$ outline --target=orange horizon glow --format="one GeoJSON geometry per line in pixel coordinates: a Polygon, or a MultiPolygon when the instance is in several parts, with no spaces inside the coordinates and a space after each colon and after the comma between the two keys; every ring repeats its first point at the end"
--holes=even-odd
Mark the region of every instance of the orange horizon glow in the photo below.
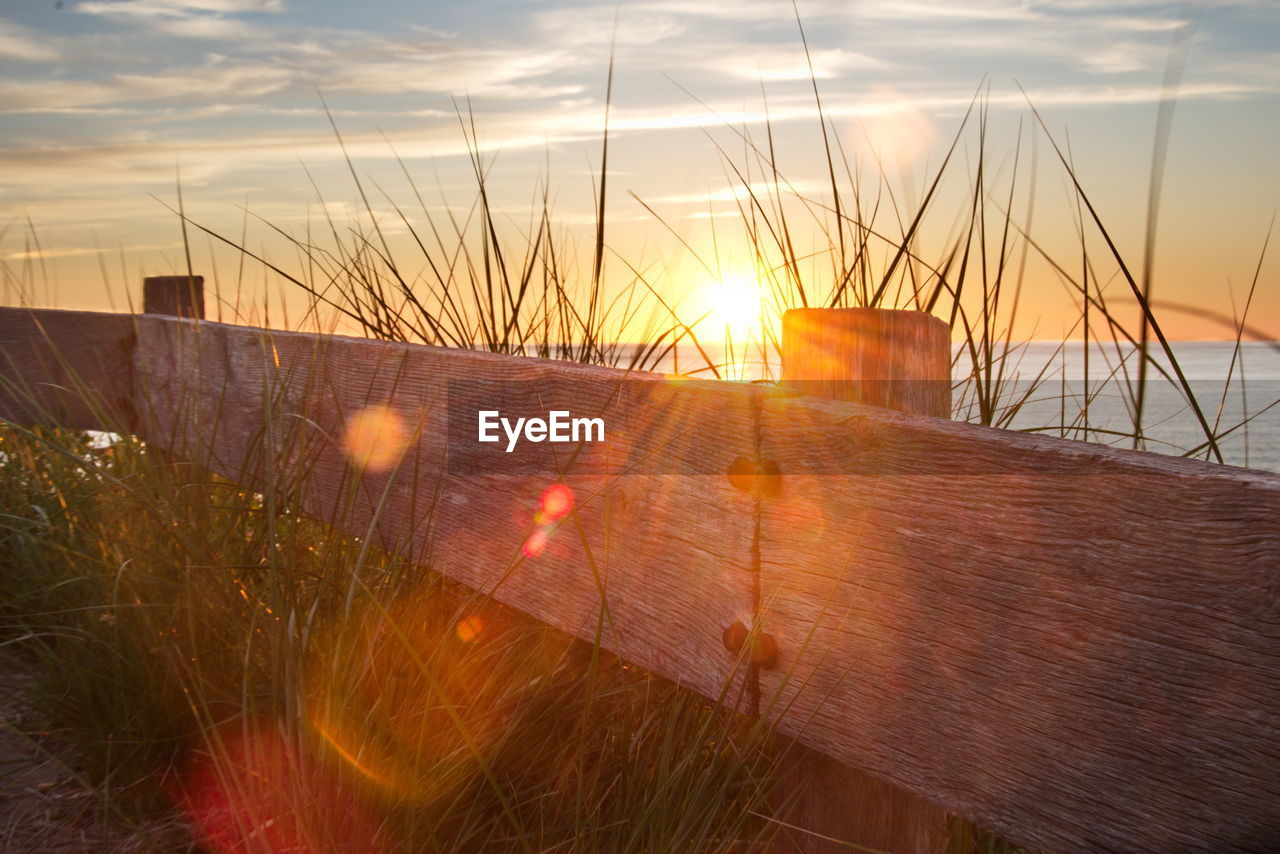
{"type": "Polygon", "coordinates": [[[207,276],[209,317],[274,328],[336,321],[315,315],[306,294],[273,266],[331,299],[341,283],[381,282],[393,316],[410,305],[398,275],[423,305],[473,330],[481,304],[449,305],[486,277],[515,283],[553,255],[570,303],[599,281],[611,341],[641,340],[651,328],[705,319],[697,334],[744,338],[789,305],[824,305],[850,270],[878,282],[908,228],[913,259],[894,268],[905,284],[881,304],[907,308],[932,267],[956,271],[969,258],[965,311],[979,316],[983,276],[1019,293],[1016,319],[1006,297],[996,327],[1018,341],[1080,337],[1081,295],[1063,277],[1080,278],[1136,324],[1131,292],[1056,153],[1057,145],[1135,279],[1149,282],[1166,337],[1175,340],[1230,340],[1247,301],[1249,338],[1280,338],[1276,251],[1263,252],[1280,189],[1274,154],[1280,79],[1270,74],[1280,6],[1230,3],[1193,17],[1160,3],[1134,3],[1118,16],[1101,4],[832,4],[748,8],[716,0],[693,4],[631,4],[616,13],[555,2],[520,4],[495,17],[458,2],[365,4],[355,16],[346,7],[258,0],[167,4],[99,0],[12,6],[0,12],[1,197],[9,213],[0,232],[0,304],[120,311],[136,306],[142,276],[194,272],[207,276]],[[1152,154],[1159,110],[1176,96],[1166,161],[1152,193],[1152,154]],[[1172,40],[1195,44],[1176,92],[1164,85],[1172,40]],[[955,244],[977,197],[983,203],[986,247],[955,244]],[[475,135],[460,133],[455,106],[465,92],[475,135]],[[606,105],[605,79],[613,57],[621,83],[606,105]],[[602,215],[605,253],[594,269],[597,218],[602,215]],[[1154,224],[1151,268],[1145,264],[1148,220],[1154,224]],[[447,298],[434,275],[456,274],[447,298]],[[505,271],[485,246],[501,243],[505,271]],[[608,176],[601,171],[607,118],[608,176]],[[480,194],[493,219],[475,215],[480,194]],[[768,292],[761,312],[752,287],[768,292]]]}

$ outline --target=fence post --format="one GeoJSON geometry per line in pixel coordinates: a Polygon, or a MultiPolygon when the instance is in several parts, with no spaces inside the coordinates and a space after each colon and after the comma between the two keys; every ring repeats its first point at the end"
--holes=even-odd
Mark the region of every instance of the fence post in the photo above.
{"type": "MultiPolygon", "coordinates": [[[[924,312],[860,308],[788,310],[783,317],[783,386],[799,392],[942,418],[950,416],[950,335],[946,324],[924,312]]],[[[801,793],[781,818],[799,830],[784,830],[777,839],[775,854],[832,854],[869,849],[897,854],[944,854],[948,849],[948,816],[945,809],[788,739],[778,778],[779,800],[801,793]]]]}
{"type": "MultiPolygon", "coordinates": [[[[195,275],[143,277],[143,313],[199,320],[204,319],[203,276],[195,275]]],[[[163,464],[178,470],[184,466],[190,467],[180,456],[156,445],[149,445],[148,452],[163,464]]],[[[135,391],[135,405],[139,422],[145,422],[147,415],[151,414],[150,405],[137,396],[135,391]]]]}
{"type": "Polygon", "coordinates": [[[174,316],[192,319],[204,319],[203,276],[178,275],[145,277],[143,284],[143,313],[174,316]]]}

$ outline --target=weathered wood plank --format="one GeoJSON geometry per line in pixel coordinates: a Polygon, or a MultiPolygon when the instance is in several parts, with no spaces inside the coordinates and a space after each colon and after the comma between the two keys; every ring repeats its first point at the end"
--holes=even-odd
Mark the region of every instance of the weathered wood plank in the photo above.
{"type": "MultiPolygon", "coordinates": [[[[607,601],[602,640],[613,651],[715,697],[735,664],[720,648],[723,627],[751,614],[752,497],[734,489],[722,473],[736,457],[754,458],[754,425],[763,424],[759,452],[781,472],[781,492],[763,497],[759,541],[764,628],[779,640],[780,668],[760,675],[768,710],[783,731],[824,753],[908,788],[1037,851],[1268,851],[1280,836],[1280,476],[918,418],[843,403],[772,398],[739,386],[624,380],[617,372],[546,362],[165,319],[8,309],[0,311],[6,386],[37,389],[54,404],[41,407],[69,426],[110,427],[63,390],[72,372],[127,410],[131,330],[140,328],[132,379],[140,433],[241,480],[285,489],[304,511],[379,539],[576,634],[591,637],[607,601]],[[554,479],[536,457],[512,455],[523,475],[490,474],[484,456],[448,454],[446,404],[474,407],[486,397],[567,379],[580,385],[582,406],[613,410],[623,430],[614,457],[583,453],[564,479],[579,497],[579,515],[553,532],[536,558],[523,556],[541,489],[554,479]],[[413,440],[398,469],[358,472],[342,449],[356,414],[394,409],[413,440]]],[[[4,413],[32,410],[10,391],[4,413]]]]}
{"type": "Polygon", "coordinates": [[[871,405],[916,414],[946,417],[950,415],[950,331],[946,323],[925,312],[869,308],[812,308],[787,310],[783,316],[783,385],[802,394],[871,405]]]}
{"type": "MultiPolygon", "coordinates": [[[[924,312],[867,308],[790,309],[783,315],[783,386],[792,392],[873,405],[899,411],[944,418],[950,417],[950,331],[946,323],[924,312]]],[[[795,798],[786,822],[800,829],[783,832],[777,845],[780,854],[845,854],[851,845],[898,854],[946,854],[949,847],[949,817],[944,809],[912,793],[792,741],[782,759],[779,789],[783,797],[795,798]]]]}
{"type": "Polygon", "coordinates": [[[1280,476],[921,418],[809,398],[766,402],[761,453],[781,471],[781,493],[764,502],[761,535],[763,624],[779,641],[779,669],[762,674],[761,689],[780,730],[823,752],[919,794],[1036,851],[1269,851],[1280,841],[1280,525],[1280,476]]]}
{"type": "Polygon", "coordinates": [[[203,319],[205,315],[203,276],[173,275],[145,277],[143,283],[143,313],[148,314],[155,314],[198,319],[203,319]]]}
{"type": "Polygon", "coordinates": [[[123,429],[132,419],[131,357],[134,338],[133,317],[126,315],[44,309],[0,308],[0,418],[25,425],[56,425],[79,429],[123,429]]]}
{"type": "Polygon", "coordinates": [[[949,849],[949,818],[947,812],[900,787],[864,773],[792,739],[774,782],[775,797],[784,808],[783,819],[786,824],[773,843],[776,854],[808,854],[814,852],[872,851],[893,854],[945,854],[949,849]],[[786,799],[798,796],[792,804],[786,799]]]}
{"type": "MultiPolygon", "coordinates": [[[[273,332],[147,316],[140,318],[136,374],[144,437],[239,481],[282,488],[303,512],[377,541],[581,638],[600,638],[605,649],[715,698],[740,668],[720,640],[724,627],[751,614],[752,498],[732,488],[726,473],[735,456],[750,454],[759,392],[726,384],[665,382],[661,378],[556,362],[338,337],[273,332]],[[584,446],[560,478],[533,456],[475,443],[476,410],[520,399],[520,391],[554,389],[576,414],[603,414],[608,442],[584,446]],[[383,471],[359,470],[351,463],[351,427],[369,417],[386,428],[381,443],[393,443],[397,433],[408,439],[404,457],[383,471]],[[577,497],[576,512],[556,525],[538,525],[539,498],[549,485],[563,481],[577,497]],[[461,414],[470,432],[449,442],[450,413],[461,414]]],[[[738,702],[740,679],[728,700],[738,702]]]]}

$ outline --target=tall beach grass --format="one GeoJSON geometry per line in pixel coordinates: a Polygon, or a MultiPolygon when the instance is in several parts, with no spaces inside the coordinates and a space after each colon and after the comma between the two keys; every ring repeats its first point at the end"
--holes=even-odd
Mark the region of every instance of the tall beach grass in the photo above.
{"type": "MultiPolygon", "coordinates": [[[[0,429],[1,640],[21,652],[41,676],[40,695],[73,748],[76,772],[120,821],[175,810],[193,839],[210,851],[766,851],[788,796],[770,786],[780,753],[766,726],[619,661],[592,643],[571,639],[357,538],[297,515],[284,495],[257,493],[125,438],[101,446],[79,432],[6,426],[0,429]]],[[[798,193],[781,168],[772,133],[726,128],[738,154],[719,144],[768,313],[758,332],[726,342],[677,307],[680,282],[611,250],[606,222],[609,135],[603,134],[593,244],[581,249],[558,227],[545,185],[523,233],[514,233],[490,199],[488,170],[469,111],[458,112],[470,147],[476,191],[471,206],[439,216],[403,162],[405,204],[363,178],[349,159],[353,189],[365,209],[348,223],[325,218],[301,234],[263,224],[297,254],[291,264],[252,250],[248,238],[207,229],[176,206],[185,233],[206,235],[241,253],[240,280],[220,283],[223,296],[242,290],[245,268],[260,265],[308,298],[305,325],[341,322],[371,337],[650,370],[678,363],[682,373],[723,378],[749,360],[761,382],[777,379],[779,344],[770,318],[791,305],[917,308],[948,320],[958,342],[955,418],[1008,427],[1029,401],[1057,391],[1046,375],[1021,376],[1014,334],[1028,255],[1041,258],[1076,297],[1085,352],[1106,353],[1109,377],[1132,402],[1129,429],[1091,430],[1090,409],[1101,385],[1067,399],[1056,422],[1034,426],[1070,437],[1144,445],[1144,374],[1183,398],[1201,428],[1201,441],[1182,452],[1218,460],[1220,437],[1248,425],[1220,422],[1181,371],[1150,298],[1077,179],[1069,155],[1030,108],[1025,137],[1044,141],[1075,191],[1079,255],[1054,259],[1030,231],[1031,189],[1017,176],[1034,172],[1034,146],[1019,142],[1004,171],[991,168],[984,94],[979,91],[918,201],[899,198],[883,168],[868,182],[819,108],[828,188],[816,199],[798,193]],[[952,223],[943,249],[926,257],[921,236],[936,216],[952,223]],[[410,258],[393,249],[383,208],[409,237],[410,258]],[[937,208],[945,184],[964,188],[959,212],[937,208]],[[1133,329],[1121,300],[1137,305],[1141,328],[1133,329]],[[973,154],[968,173],[957,176],[963,146],[973,154]]],[[[957,823],[956,850],[1008,851],[1007,844],[957,823]]],[[[637,197],[659,228],[682,236],[656,205],[637,197]]],[[[685,243],[693,262],[715,276],[717,259],[685,243]]]]}

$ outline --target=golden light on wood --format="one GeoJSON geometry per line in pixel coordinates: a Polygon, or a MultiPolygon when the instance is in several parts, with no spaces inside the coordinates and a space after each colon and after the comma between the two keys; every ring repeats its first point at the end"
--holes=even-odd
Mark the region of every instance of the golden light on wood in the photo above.
{"type": "MultiPolygon", "coordinates": [[[[472,377],[479,386],[590,378],[607,382],[580,383],[584,411],[626,375],[605,368],[458,350],[246,328],[151,315],[134,317],[23,308],[0,310],[0,344],[30,385],[67,387],[70,371],[101,384],[100,396],[128,415],[143,441],[257,490],[290,485],[292,476],[249,440],[281,415],[278,399],[318,425],[316,462],[297,510],[357,537],[376,535],[411,560],[426,552],[452,578],[715,699],[746,687],[722,633],[737,620],[776,637],[777,669],[756,672],[762,719],[798,742],[796,764],[845,826],[885,800],[925,837],[946,836],[946,817],[914,808],[920,797],[961,814],[978,815],[1013,842],[1038,850],[1075,850],[1082,802],[1107,849],[1155,851],[1238,839],[1261,851],[1277,821],[1274,763],[1278,730],[1253,712],[1275,705],[1275,639],[1259,615],[1273,586],[1280,484],[1274,474],[948,421],[950,341],[946,323],[910,313],[835,308],[824,323],[800,310],[783,319],[783,392],[732,383],[630,382],[615,411],[619,433],[661,438],[673,464],[639,470],[597,499],[597,472],[565,475],[578,495],[570,533],[528,543],[543,556],[516,565],[512,555],[530,536],[549,477],[520,475],[501,483],[449,474],[442,402],[454,377],[472,377]],[[412,418],[416,481],[380,505],[381,490],[363,489],[345,499],[350,463],[328,439],[346,426],[292,408],[311,389],[324,389],[328,414],[356,412],[373,400],[422,401],[412,418]],[[727,471],[737,458],[741,486],[769,461],[783,487],[773,496],[736,488],[727,471]],[[850,768],[876,775],[901,794],[848,796],[850,768]],[[585,557],[596,542],[607,544],[608,600],[585,557]],[[1008,702],[992,702],[990,673],[1013,692],[1008,702]],[[602,603],[619,631],[598,632],[602,603]],[[818,532],[802,521],[819,510],[828,524],[818,532]],[[1171,756],[1167,731],[1188,747],[1171,756]],[[436,513],[425,545],[423,513],[436,513]],[[993,602],[999,606],[998,634],[991,635],[993,602]],[[940,394],[909,394],[939,384],[940,394]]],[[[451,797],[471,782],[508,726],[509,673],[484,663],[510,645],[485,642],[501,625],[495,618],[473,643],[456,637],[456,604],[433,617],[430,633],[415,626],[426,602],[410,597],[388,615],[340,621],[343,642],[321,643],[303,696],[323,704],[325,733],[308,733],[347,786],[412,774],[412,784],[368,787],[397,801],[451,797]],[[371,635],[394,621],[403,631],[371,635]]],[[[0,397],[5,418],[47,418],[13,395],[0,397]]],[[[803,814],[790,822],[808,839],[839,836],[803,814]]],[[[110,428],[84,406],[62,410],[86,428],[110,428]]],[[[899,833],[865,846],[892,850],[899,833]]]]}
{"type": "Polygon", "coordinates": [[[343,438],[343,447],[349,461],[357,468],[374,472],[386,471],[397,463],[407,447],[410,437],[404,418],[391,407],[384,405],[375,405],[360,410],[347,420],[343,438]]]}

